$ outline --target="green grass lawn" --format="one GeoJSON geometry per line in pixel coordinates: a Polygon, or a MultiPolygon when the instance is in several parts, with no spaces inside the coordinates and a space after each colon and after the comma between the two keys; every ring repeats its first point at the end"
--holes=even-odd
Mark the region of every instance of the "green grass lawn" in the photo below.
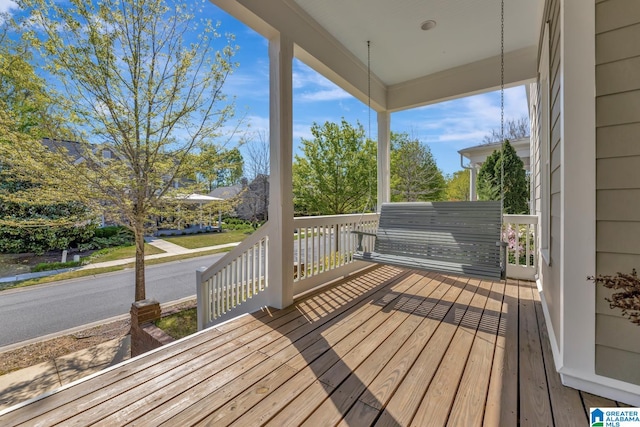
{"type": "Polygon", "coordinates": [[[233,230],[228,230],[221,233],[215,233],[197,234],[181,236],[162,237],[162,239],[188,249],[193,249],[229,243],[239,242],[245,239],[248,235],[245,231],[233,230]]]}
{"type": "MultiPolygon", "coordinates": [[[[130,246],[123,246],[119,247],[102,249],[93,253],[90,257],[90,263],[94,264],[96,263],[136,257],[135,256],[135,244],[130,246]]],[[[150,255],[164,253],[163,250],[145,243],[145,255],[150,255]]]]}
{"type": "Polygon", "coordinates": [[[162,318],[155,322],[156,326],[165,331],[169,335],[175,339],[179,339],[197,332],[197,311],[195,307],[191,309],[183,310],[174,314],[162,318]]]}

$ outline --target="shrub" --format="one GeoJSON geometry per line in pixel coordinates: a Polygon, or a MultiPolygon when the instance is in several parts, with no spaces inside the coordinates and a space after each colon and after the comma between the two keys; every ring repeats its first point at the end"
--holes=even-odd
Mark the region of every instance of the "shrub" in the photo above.
{"type": "Polygon", "coordinates": [[[78,245],[78,249],[82,252],[84,251],[105,248],[123,246],[131,246],[134,242],[133,232],[123,227],[106,227],[98,230],[102,230],[100,233],[96,233],[94,237],[88,242],[78,245]],[[107,229],[107,231],[103,231],[107,229]]]}
{"type": "Polygon", "coordinates": [[[37,272],[53,270],[75,267],[82,265],[82,261],[70,261],[66,262],[58,262],[40,263],[31,268],[31,272],[37,272]]]}
{"type": "Polygon", "coordinates": [[[88,241],[93,235],[95,226],[90,224],[83,226],[61,227],[0,227],[0,253],[20,253],[31,252],[39,255],[51,250],[60,250],[68,248],[75,244],[88,241]]]}
{"type": "Polygon", "coordinates": [[[107,227],[96,228],[94,237],[101,238],[109,238],[118,234],[123,233],[131,233],[131,231],[124,227],[120,226],[105,226],[107,227]]]}

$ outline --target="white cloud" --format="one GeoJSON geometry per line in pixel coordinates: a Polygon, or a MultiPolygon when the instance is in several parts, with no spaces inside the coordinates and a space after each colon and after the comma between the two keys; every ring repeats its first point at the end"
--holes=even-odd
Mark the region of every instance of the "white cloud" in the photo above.
{"type": "MultiPolygon", "coordinates": [[[[500,125],[500,100],[499,93],[495,92],[445,102],[424,107],[407,112],[397,113],[398,119],[392,118],[392,125],[393,129],[404,128],[410,123],[412,129],[416,130],[420,139],[429,143],[446,143],[457,149],[482,143],[484,136],[490,134],[492,129],[497,129],[500,125]]],[[[525,93],[523,87],[519,87],[505,90],[505,120],[518,119],[524,115],[528,115],[525,93]]]]}
{"type": "Polygon", "coordinates": [[[308,67],[299,61],[294,61],[293,78],[293,87],[295,94],[296,101],[302,102],[337,101],[352,98],[352,96],[342,89],[312,69],[308,67]]]}
{"type": "Polygon", "coordinates": [[[19,8],[18,4],[11,0],[0,0],[0,14],[11,14],[13,10],[17,10],[19,8]]]}

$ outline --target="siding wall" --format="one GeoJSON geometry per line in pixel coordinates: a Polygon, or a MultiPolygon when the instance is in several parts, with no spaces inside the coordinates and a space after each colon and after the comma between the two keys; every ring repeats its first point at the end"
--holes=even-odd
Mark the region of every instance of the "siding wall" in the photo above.
{"type": "MultiPolygon", "coordinates": [[[[596,151],[597,220],[596,227],[596,269],[599,274],[613,274],[618,271],[629,272],[634,268],[640,270],[640,0],[596,0],[596,151]]],[[[640,385],[640,328],[622,317],[619,310],[611,310],[604,298],[611,293],[599,287],[597,291],[596,320],[596,373],[640,385]]]]}
{"type": "MultiPolygon", "coordinates": [[[[560,86],[560,0],[548,0],[545,9],[545,16],[540,33],[541,41],[541,47],[545,23],[549,21],[549,107],[543,106],[541,86],[533,85],[531,95],[532,156],[532,181],[533,211],[541,218],[542,214],[542,200],[544,189],[548,184],[550,209],[548,250],[549,258],[549,265],[543,259],[539,259],[539,273],[554,332],[559,337],[561,326],[560,270],[561,170],[562,165],[561,156],[562,141],[561,137],[560,86]],[[549,154],[549,169],[550,177],[543,177],[543,166],[541,162],[541,151],[544,150],[545,136],[542,127],[543,115],[547,113],[547,107],[550,111],[549,116],[548,144],[549,154]],[[549,184],[545,183],[545,179],[550,179],[549,184]]],[[[541,230],[539,239],[547,231],[541,230]]],[[[561,343],[557,342],[558,347],[562,352],[561,343]]]]}

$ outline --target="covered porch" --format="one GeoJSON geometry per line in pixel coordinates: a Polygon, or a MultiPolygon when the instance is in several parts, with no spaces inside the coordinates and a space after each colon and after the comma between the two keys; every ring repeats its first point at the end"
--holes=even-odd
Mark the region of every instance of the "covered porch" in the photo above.
{"type": "Polygon", "coordinates": [[[530,425],[585,426],[589,406],[614,406],[618,403],[562,386],[555,370],[539,297],[533,282],[512,280],[493,282],[381,266],[367,268],[320,291],[296,299],[294,304],[282,310],[266,309],[228,321],[14,408],[0,414],[1,426],[28,425],[232,425],[403,425],[530,425]]]}

